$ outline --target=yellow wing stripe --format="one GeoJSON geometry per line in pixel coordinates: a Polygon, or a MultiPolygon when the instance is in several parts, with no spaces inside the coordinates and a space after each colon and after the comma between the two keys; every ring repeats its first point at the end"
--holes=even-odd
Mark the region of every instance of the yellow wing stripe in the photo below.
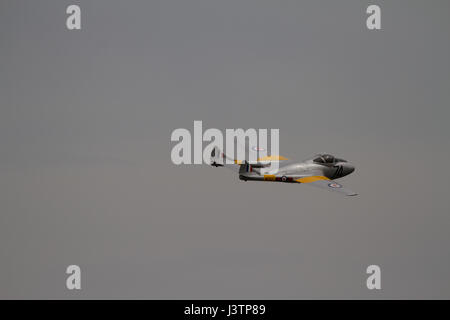
{"type": "Polygon", "coordinates": [[[296,180],[297,182],[304,183],[309,183],[320,180],[331,180],[326,177],[322,176],[311,176],[307,177],[304,177],[296,180]]]}
{"type": "Polygon", "coordinates": [[[270,155],[272,156],[267,156],[258,158],[257,161],[274,161],[289,160],[289,159],[279,155],[270,155]]]}
{"type": "MultiPolygon", "coordinates": [[[[273,155],[271,156],[267,156],[258,158],[257,161],[274,161],[289,160],[289,159],[282,156],[277,155],[273,155]]],[[[246,161],[242,160],[238,160],[236,159],[235,158],[234,163],[239,165],[244,163],[246,161]]]]}

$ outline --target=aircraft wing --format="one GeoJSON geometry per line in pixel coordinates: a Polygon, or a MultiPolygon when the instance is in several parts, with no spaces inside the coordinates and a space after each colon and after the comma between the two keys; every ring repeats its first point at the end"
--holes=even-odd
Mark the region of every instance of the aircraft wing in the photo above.
{"type": "Polygon", "coordinates": [[[220,149],[216,146],[211,150],[210,165],[215,166],[226,167],[235,171],[239,171],[239,167],[247,163],[255,167],[262,167],[267,166],[271,164],[271,162],[278,162],[285,161],[289,160],[289,159],[279,155],[273,155],[267,156],[267,150],[264,148],[255,147],[255,145],[245,152],[245,147],[238,143],[237,148],[241,150],[244,155],[244,158],[238,160],[237,156],[231,158],[220,149]],[[252,162],[251,158],[255,159],[252,162]]]}
{"type": "Polygon", "coordinates": [[[309,185],[336,192],[349,196],[354,196],[358,194],[342,186],[341,184],[327,178],[326,177],[317,175],[318,176],[308,176],[297,179],[296,182],[303,183],[309,185]]]}
{"type": "Polygon", "coordinates": [[[249,148],[247,148],[241,143],[237,142],[237,148],[239,154],[239,149],[244,155],[244,159],[234,159],[235,163],[239,164],[246,161],[250,164],[255,165],[260,165],[269,164],[272,162],[279,162],[289,160],[289,159],[280,155],[268,155],[267,145],[263,147],[256,145],[249,145],[249,148]]]}

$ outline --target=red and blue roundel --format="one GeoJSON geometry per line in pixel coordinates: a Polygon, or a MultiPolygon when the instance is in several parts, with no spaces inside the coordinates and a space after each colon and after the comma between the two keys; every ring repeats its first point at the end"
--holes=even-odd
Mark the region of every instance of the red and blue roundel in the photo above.
{"type": "Polygon", "coordinates": [[[332,188],[342,188],[342,185],[341,185],[337,183],[329,183],[328,186],[332,188]]]}

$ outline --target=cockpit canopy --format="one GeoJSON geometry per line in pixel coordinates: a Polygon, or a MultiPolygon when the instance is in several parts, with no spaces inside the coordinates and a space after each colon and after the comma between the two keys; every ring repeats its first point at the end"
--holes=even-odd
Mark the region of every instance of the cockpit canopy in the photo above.
{"type": "Polygon", "coordinates": [[[313,161],[316,163],[323,164],[332,164],[340,162],[347,162],[346,160],[337,158],[332,155],[328,154],[320,154],[316,156],[313,161]]]}

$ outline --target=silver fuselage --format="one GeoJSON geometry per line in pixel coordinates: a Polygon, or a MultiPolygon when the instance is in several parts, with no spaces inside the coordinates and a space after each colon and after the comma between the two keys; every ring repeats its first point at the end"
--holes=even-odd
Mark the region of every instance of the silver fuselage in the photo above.
{"type": "Polygon", "coordinates": [[[239,178],[242,180],[270,181],[287,182],[294,182],[299,178],[313,175],[317,176],[318,175],[323,176],[331,180],[343,177],[352,173],[355,169],[353,165],[345,161],[340,161],[332,163],[323,163],[319,164],[314,162],[312,158],[301,162],[285,161],[280,161],[278,169],[274,170],[263,166],[259,168],[250,167],[241,166],[241,169],[239,173],[239,178]]]}

